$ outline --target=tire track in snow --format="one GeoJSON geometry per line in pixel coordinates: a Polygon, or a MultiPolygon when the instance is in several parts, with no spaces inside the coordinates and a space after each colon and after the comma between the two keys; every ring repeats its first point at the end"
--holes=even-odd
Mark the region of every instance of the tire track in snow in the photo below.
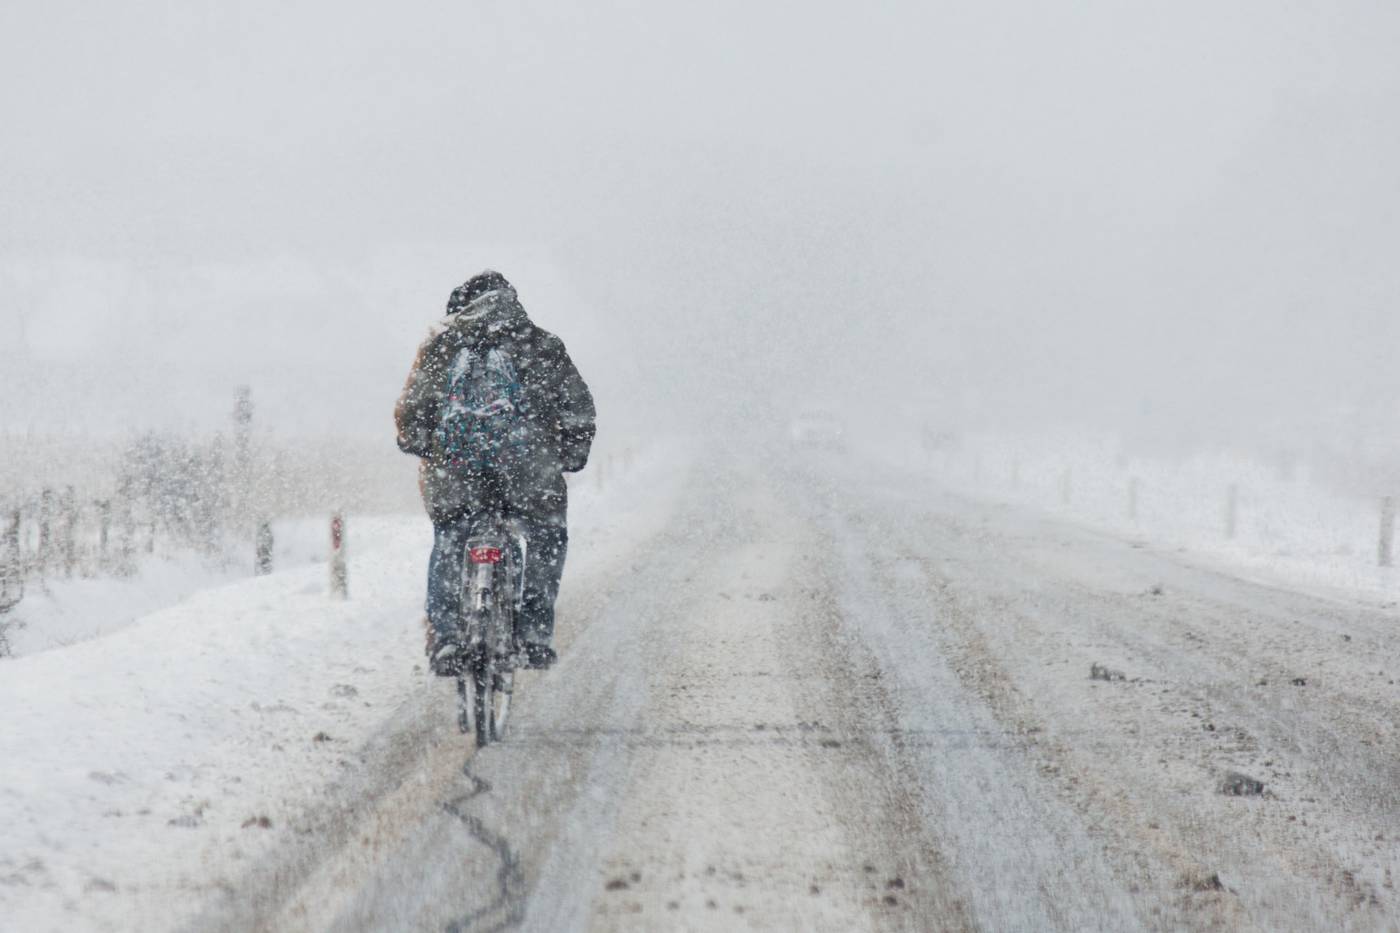
{"type": "Polygon", "coordinates": [[[530,674],[517,698],[507,739],[472,754],[465,766],[455,765],[454,781],[468,781],[456,794],[441,794],[428,814],[400,842],[376,854],[345,902],[320,906],[315,892],[301,897],[313,913],[303,928],[353,931],[387,929],[433,929],[477,933],[517,928],[553,930],[574,928],[592,890],[583,880],[596,866],[595,850],[609,841],[613,817],[623,803],[617,796],[632,753],[624,743],[605,740],[607,732],[633,730],[644,698],[640,688],[653,653],[666,647],[644,636],[648,623],[689,589],[684,579],[699,559],[693,529],[704,524],[705,501],[688,492],[681,521],[614,558],[610,570],[584,589],[571,589],[560,635],[560,661],[548,674],[530,674]],[[602,726],[603,741],[561,745],[549,739],[556,728],[569,728],[581,722],[602,726]]]}
{"type": "MultiPolygon", "coordinates": [[[[597,930],[674,929],[726,931],[738,928],[826,930],[970,930],[965,909],[947,883],[946,863],[925,830],[909,783],[884,754],[884,716],[867,656],[850,651],[830,599],[831,569],[806,527],[774,492],[771,475],[747,470],[724,477],[726,524],[707,536],[724,544],[705,549],[722,557],[705,563],[698,600],[677,604],[659,623],[655,635],[671,647],[650,673],[643,729],[614,735],[636,751],[614,842],[591,872],[591,912],[573,915],[573,926],[538,927],[597,930]]],[[[932,733],[915,741],[938,741],[932,733]]]]}
{"type": "MultiPolygon", "coordinates": [[[[1389,882],[1395,860],[1393,765],[1379,740],[1396,717],[1393,701],[1371,681],[1341,679],[1344,658],[1385,619],[1369,607],[1266,586],[1047,519],[986,506],[929,490],[914,505],[902,484],[868,498],[859,531],[889,551],[890,582],[922,590],[931,608],[930,626],[943,642],[967,690],[980,694],[1002,723],[1035,729],[1040,739],[1029,751],[1049,783],[1108,846],[1114,862],[1139,860],[1147,871],[1143,903],[1160,905],[1156,921],[1219,929],[1391,929],[1394,914],[1389,882]],[[1264,779],[1279,778],[1278,797],[1241,801],[1216,794],[1217,777],[1229,766],[1254,772],[1262,761],[1264,779]],[[1151,675],[1114,688],[1094,689],[1084,675],[1091,661],[1107,660],[1151,675]],[[1321,685],[1287,686],[1287,678],[1318,658],[1333,666],[1321,685]],[[1166,580],[1166,596],[1146,592],[1150,583],[1166,580]]],[[[1371,646],[1374,667],[1394,648],[1371,646]]]]}
{"type": "MultiPolygon", "coordinates": [[[[901,540],[897,529],[885,528],[865,478],[843,485],[839,475],[799,471],[790,476],[794,505],[823,534],[822,550],[841,571],[835,577],[836,607],[845,636],[872,657],[880,677],[881,705],[890,733],[914,729],[934,733],[949,726],[984,736],[1009,730],[1023,738],[1021,743],[949,742],[943,748],[892,742],[887,753],[892,767],[910,783],[921,821],[929,827],[973,927],[1000,930],[1113,930],[1155,928],[1149,906],[1136,897],[1136,870],[1107,860],[1093,832],[1038,773],[1032,749],[1039,739],[1014,725],[1002,723],[975,692],[965,689],[944,651],[946,634],[934,608],[906,576],[895,552],[901,540]]],[[[908,515],[906,498],[896,514],[908,515]]]]}
{"type": "MultiPolygon", "coordinates": [[[[343,787],[326,788],[286,844],[258,863],[202,912],[189,929],[243,931],[357,930],[395,928],[445,929],[449,923],[482,924],[460,892],[480,891],[483,904],[494,905],[500,920],[518,926],[530,883],[529,847],[474,814],[481,801],[506,799],[507,805],[526,792],[494,775],[485,777],[499,746],[481,760],[458,733],[454,701],[435,680],[424,684],[380,730],[382,738],[359,752],[360,764],[343,787]],[[491,852],[491,876],[462,878],[462,845],[463,829],[471,836],[470,849],[491,852]],[[445,900],[441,911],[422,904],[436,897],[445,900]],[[451,903],[455,882],[460,901],[451,903]]],[[[561,605],[560,655],[612,636],[591,634],[594,627],[615,627],[621,589],[624,603],[635,602],[635,568],[642,555],[681,550],[664,543],[685,471],[657,482],[634,498],[615,521],[607,515],[594,519],[594,534],[604,530],[592,552],[578,559],[561,605]]],[[[527,720],[530,707],[588,708],[609,703],[609,689],[596,689],[578,669],[572,675],[556,668],[550,684],[515,710],[513,728],[527,720]]]]}
{"type": "Polygon", "coordinates": [[[519,925],[524,915],[526,885],[519,858],[505,836],[489,829],[481,818],[463,811],[465,805],[490,793],[492,786],[489,782],[473,774],[469,761],[463,765],[462,772],[472,787],[469,792],[442,805],[444,810],[458,819],[477,842],[490,851],[499,864],[496,874],[497,897],[489,903],[473,910],[448,923],[445,928],[446,933],[464,933],[475,928],[480,921],[498,912],[505,915],[492,925],[482,928],[487,933],[496,933],[519,925]]]}

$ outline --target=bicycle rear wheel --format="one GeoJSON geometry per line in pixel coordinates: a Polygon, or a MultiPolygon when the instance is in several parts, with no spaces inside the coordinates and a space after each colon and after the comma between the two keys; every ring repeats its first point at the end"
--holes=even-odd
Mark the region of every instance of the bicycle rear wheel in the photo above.
{"type": "Polygon", "coordinates": [[[479,658],[470,675],[474,694],[473,713],[474,727],[477,747],[483,747],[491,742],[501,740],[504,736],[508,719],[513,685],[513,672],[501,669],[492,658],[479,658]]]}
{"type": "Polygon", "coordinates": [[[509,714],[513,685],[513,671],[497,669],[494,673],[492,695],[492,714],[490,718],[491,741],[499,741],[504,735],[509,714]]]}
{"type": "Polygon", "coordinates": [[[496,579],[499,587],[498,596],[493,605],[492,630],[496,648],[493,660],[492,683],[492,702],[490,724],[492,741],[498,741],[503,737],[509,715],[513,690],[516,659],[515,608],[517,598],[516,585],[518,570],[514,546],[505,549],[504,558],[498,569],[496,579]]]}
{"type": "Polygon", "coordinates": [[[481,651],[474,660],[471,673],[474,696],[474,723],[477,748],[484,747],[495,738],[493,726],[494,715],[493,686],[494,674],[492,660],[488,651],[481,651]]]}
{"type": "Polygon", "coordinates": [[[473,728],[472,694],[468,689],[469,675],[463,671],[457,674],[457,705],[459,730],[464,734],[471,732],[473,728]]]}

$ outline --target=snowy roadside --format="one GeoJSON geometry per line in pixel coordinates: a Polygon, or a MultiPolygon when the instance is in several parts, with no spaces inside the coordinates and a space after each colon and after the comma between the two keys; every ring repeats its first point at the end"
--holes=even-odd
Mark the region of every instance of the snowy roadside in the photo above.
{"type": "MultiPolygon", "coordinates": [[[[251,544],[244,549],[248,552],[235,554],[232,541],[222,556],[204,556],[189,550],[157,552],[145,558],[131,577],[66,578],[56,576],[32,582],[26,595],[10,618],[12,624],[7,633],[13,657],[71,646],[85,640],[109,635],[153,613],[178,605],[203,590],[245,579],[253,560],[251,544]]],[[[274,567],[288,571],[319,562],[324,565],[328,530],[327,518],[314,519],[302,518],[274,522],[274,567]]],[[[378,544],[371,538],[366,544],[378,544]]]]}
{"type": "MultiPolygon", "coordinates": [[[[274,847],[290,822],[351,764],[348,758],[409,703],[421,705],[430,681],[421,669],[421,591],[431,531],[420,515],[355,519],[350,536],[350,602],[328,600],[324,565],[303,566],[206,590],[104,637],[0,663],[0,858],[0,930],[161,929],[186,923],[209,895],[274,847]]],[[[565,590],[603,569],[631,541],[659,526],[669,512],[681,451],[651,451],[602,489],[587,475],[572,486],[572,549],[565,590]]]]}
{"type": "Polygon", "coordinates": [[[928,452],[909,449],[881,451],[884,461],[904,466],[923,462],[928,476],[940,486],[979,500],[1015,504],[1085,528],[1171,550],[1190,562],[1227,569],[1233,576],[1332,598],[1358,599],[1381,605],[1393,603],[1400,594],[1400,568],[1377,566],[1381,488],[1369,496],[1343,494],[1295,467],[1289,475],[1279,467],[1227,452],[1178,460],[1126,455],[1115,440],[1080,436],[1008,436],[991,434],[970,436],[955,448],[928,452]]]}

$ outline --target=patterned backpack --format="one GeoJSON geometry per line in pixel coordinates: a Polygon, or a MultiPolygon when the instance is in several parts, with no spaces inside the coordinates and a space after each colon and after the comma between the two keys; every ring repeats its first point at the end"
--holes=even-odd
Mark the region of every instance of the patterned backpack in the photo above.
{"type": "Polygon", "coordinates": [[[436,436],[437,446],[447,463],[455,469],[470,473],[509,470],[519,464],[526,440],[526,426],[524,393],[516,367],[508,351],[499,347],[463,347],[452,361],[448,374],[446,397],[440,409],[436,436]]]}

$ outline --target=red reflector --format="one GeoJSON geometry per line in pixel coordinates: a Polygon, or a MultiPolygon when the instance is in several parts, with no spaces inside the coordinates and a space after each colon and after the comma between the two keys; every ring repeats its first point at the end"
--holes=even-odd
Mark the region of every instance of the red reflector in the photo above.
{"type": "Polygon", "coordinates": [[[502,549],[498,547],[478,547],[470,549],[469,554],[471,562],[475,564],[483,564],[487,563],[492,564],[499,563],[502,558],[502,549]]]}

